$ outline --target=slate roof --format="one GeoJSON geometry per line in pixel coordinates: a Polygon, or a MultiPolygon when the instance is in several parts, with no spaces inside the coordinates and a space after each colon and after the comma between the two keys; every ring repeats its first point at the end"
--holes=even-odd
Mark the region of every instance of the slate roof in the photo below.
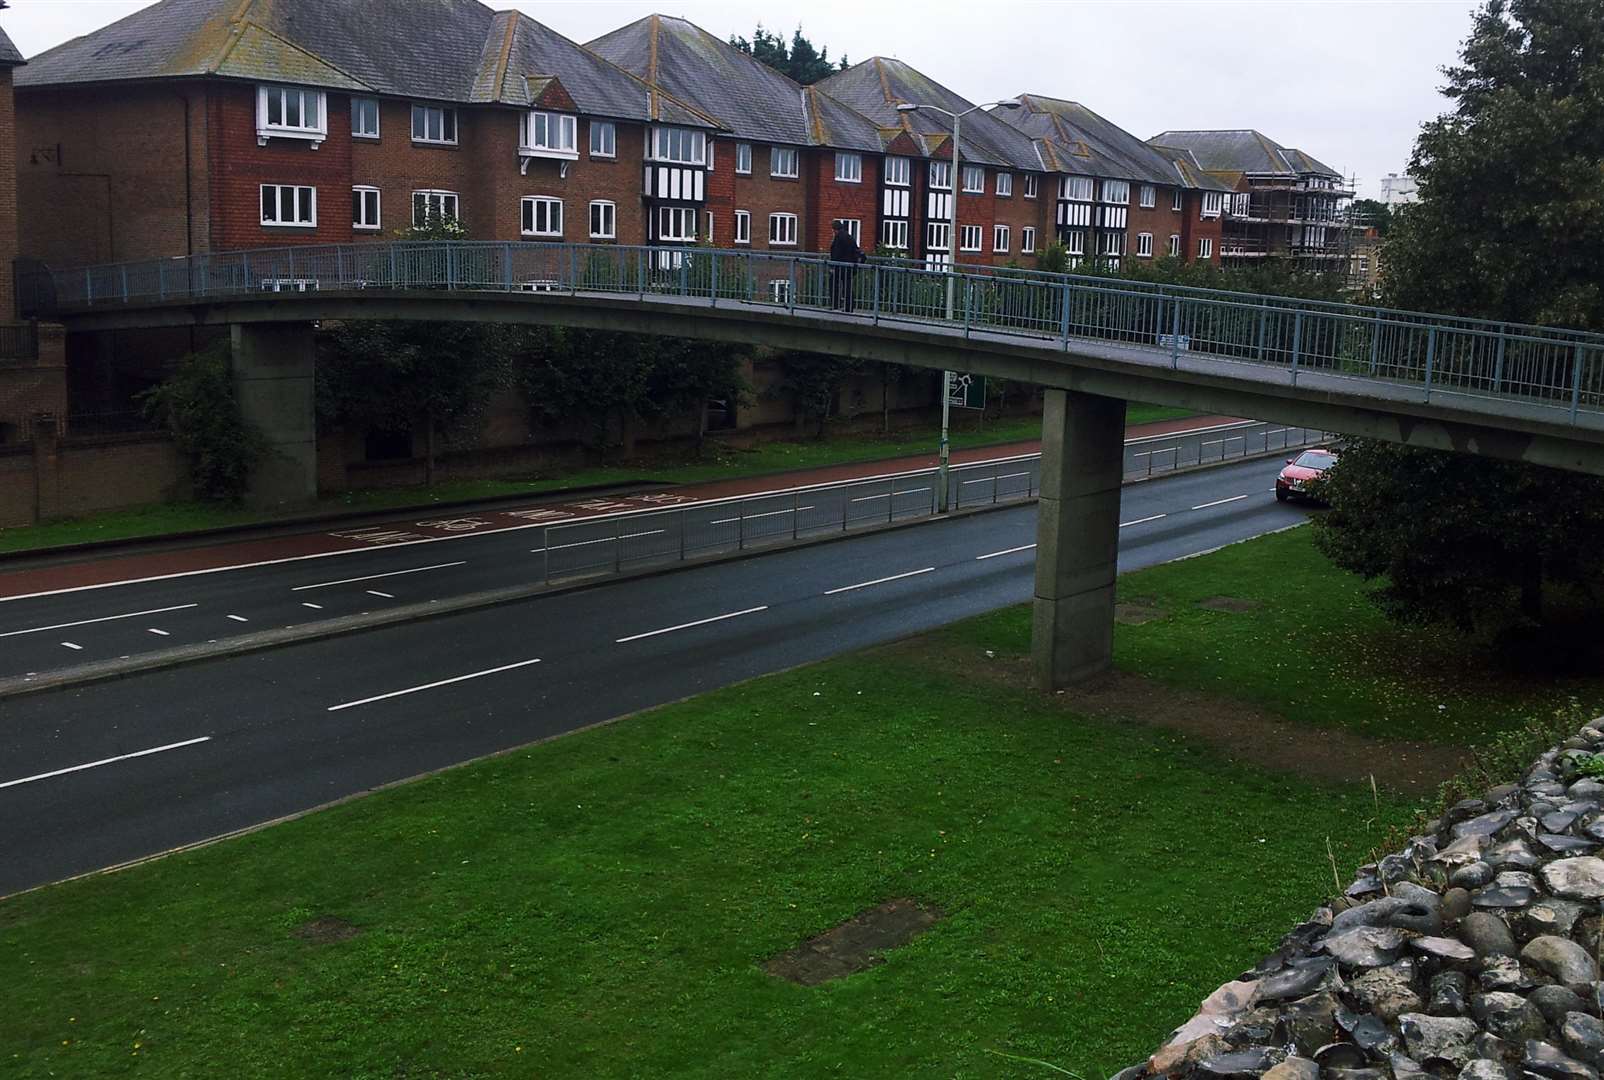
{"type": "Polygon", "coordinates": [[[1217,174],[1291,177],[1312,173],[1341,179],[1340,173],[1303,152],[1284,147],[1254,129],[1210,130],[1167,131],[1153,137],[1149,143],[1189,150],[1202,169],[1217,174]]]}
{"type": "Polygon", "coordinates": [[[558,82],[580,112],[640,121],[654,120],[700,127],[717,126],[700,114],[538,22],[516,12],[495,12],[477,0],[161,0],[121,20],[36,56],[16,79],[19,87],[207,76],[291,83],[382,95],[460,103],[529,106],[540,89],[558,82]]]}
{"type": "MultiPolygon", "coordinates": [[[[932,105],[958,113],[973,107],[971,102],[900,60],[877,56],[835,74],[816,85],[820,90],[870,119],[882,129],[907,132],[923,147],[926,156],[950,156],[951,118],[927,108],[905,113],[896,109],[899,102],[932,105]]],[[[985,111],[976,111],[963,118],[961,154],[966,161],[1022,170],[1042,171],[1047,167],[1032,137],[985,111]]]]}
{"type": "Polygon", "coordinates": [[[17,66],[27,63],[4,31],[0,28],[0,66],[17,66]]]}
{"type": "Polygon", "coordinates": [[[1080,103],[1036,94],[1021,94],[1021,108],[994,110],[994,115],[1036,139],[1044,157],[1060,172],[1155,184],[1228,190],[1225,186],[1199,169],[1192,173],[1176,160],[1186,152],[1155,148],[1080,103]]]}
{"type": "Polygon", "coordinates": [[[738,137],[771,143],[829,146],[877,153],[881,148],[880,132],[874,123],[814,87],[802,87],[788,77],[687,20],[654,13],[587,43],[590,49],[678,99],[692,104],[738,137]]]}

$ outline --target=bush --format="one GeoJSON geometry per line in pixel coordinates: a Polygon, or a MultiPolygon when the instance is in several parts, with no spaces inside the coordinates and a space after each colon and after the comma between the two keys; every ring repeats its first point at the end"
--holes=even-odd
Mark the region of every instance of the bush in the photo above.
{"type": "Polygon", "coordinates": [[[230,344],[225,340],[183,358],[165,381],[141,396],[146,414],[170,431],[182,453],[188,458],[192,483],[198,499],[237,502],[245,493],[252,470],[270,450],[262,432],[244,419],[235,396],[230,369],[230,344]]]}

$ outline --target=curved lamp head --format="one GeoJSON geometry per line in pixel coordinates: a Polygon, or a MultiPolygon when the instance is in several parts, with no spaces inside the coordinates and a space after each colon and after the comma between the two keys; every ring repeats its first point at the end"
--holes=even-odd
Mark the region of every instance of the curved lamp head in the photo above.
{"type": "Polygon", "coordinates": [[[908,103],[904,102],[897,105],[897,111],[902,112],[910,112],[919,110],[922,106],[914,103],[908,103]]]}

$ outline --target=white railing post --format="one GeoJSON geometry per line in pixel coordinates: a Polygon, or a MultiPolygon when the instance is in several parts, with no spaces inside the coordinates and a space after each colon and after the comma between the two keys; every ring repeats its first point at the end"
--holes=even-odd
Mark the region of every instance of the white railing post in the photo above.
{"type": "Polygon", "coordinates": [[[1431,387],[1433,376],[1436,343],[1437,337],[1437,326],[1431,326],[1428,330],[1428,343],[1425,367],[1424,392],[1424,400],[1429,401],[1431,387]]]}
{"type": "Polygon", "coordinates": [[[1584,346],[1579,342],[1576,346],[1572,380],[1573,384],[1570,411],[1570,419],[1572,423],[1576,421],[1579,409],[1582,380],[1584,365],[1584,346]]]}

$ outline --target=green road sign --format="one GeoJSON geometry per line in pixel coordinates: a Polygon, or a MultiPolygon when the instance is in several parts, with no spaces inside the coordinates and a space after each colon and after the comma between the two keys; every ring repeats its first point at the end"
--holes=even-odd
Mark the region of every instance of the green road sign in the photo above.
{"type": "Polygon", "coordinates": [[[985,377],[961,372],[947,372],[948,401],[952,408],[984,409],[986,400],[986,386],[985,377]]]}

